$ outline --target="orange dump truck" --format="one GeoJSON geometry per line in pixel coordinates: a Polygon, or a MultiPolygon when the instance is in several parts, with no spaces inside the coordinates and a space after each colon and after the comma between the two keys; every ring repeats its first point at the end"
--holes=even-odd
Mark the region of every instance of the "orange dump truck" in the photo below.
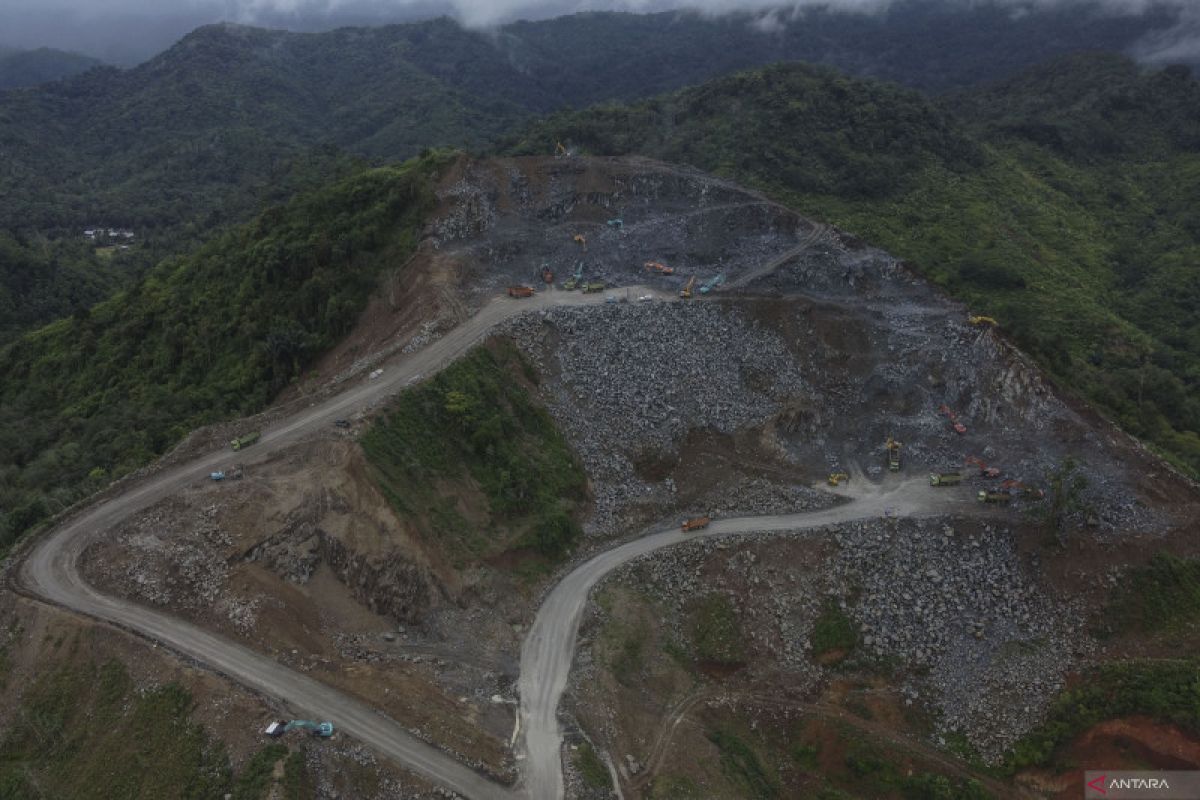
{"type": "Polygon", "coordinates": [[[685,520],[681,526],[681,530],[687,532],[702,529],[708,526],[711,521],[711,517],[706,516],[685,520]]]}
{"type": "Polygon", "coordinates": [[[528,286],[509,286],[506,293],[511,297],[518,298],[524,298],[531,297],[534,292],[533,288],[528,286]]]}

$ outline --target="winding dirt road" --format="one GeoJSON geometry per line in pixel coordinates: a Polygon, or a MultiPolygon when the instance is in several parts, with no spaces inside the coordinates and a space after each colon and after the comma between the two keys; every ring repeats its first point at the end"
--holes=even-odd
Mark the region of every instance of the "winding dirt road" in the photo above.
{"type": "MultiPolygon", "coordinates": [[[[700,534],[685,535],[673,528],[635,540],[596,556],[573,571],[546,597],[521,651],[520,719],[525,737],[526,771],[524,782],[514,789],[499,785],[449,755],[409,734],[402,724],[342,692],[281,665],[269,657],[183,621],[125,600],[102,595],[83,581],[77,561],[91,542],[130,516],[196,482],[229,461],[229,452],[223,449],[151,475],[118,496],[100,501],[51,530],[29,549],[15,576],[20,590],[66,608],[142,634],[255,691],[282,701],[299,716],[334,720],[340,730],[364,742],[388,758],[465,797],[477,799],[525,797],[541,800],[563,797],[560,751],[562,738],[556,714],[572,661],[579,622],[589,591],[605,574],[633,558],[699,536],[807,529],[878,516],[890,507],[897,515],[930,515],[948,511],[945,501],[910,485],[870,494],[833,509],[802,514],[718,520],[700,534]]],[[[260,442],[242,456],[247,465],[259,462],[340,418],[366,408],[419,379],[435,373],[484,339],[496,325],[522,312],[553,306],[604,303],[604,294],[587,295],[550,290],[525,300],[495,299],[467,321],[421,351],[390,361],[381,379],[370,381],[297,413],[264,432],[260,442]]],[[[629,287],[631,291],[670,300],[674,296],[644,287],[629,287]]]]}

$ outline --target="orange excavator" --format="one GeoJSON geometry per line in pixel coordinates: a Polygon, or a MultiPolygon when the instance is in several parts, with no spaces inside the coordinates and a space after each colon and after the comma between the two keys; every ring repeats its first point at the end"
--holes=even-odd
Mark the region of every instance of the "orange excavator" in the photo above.
{"type": "Polygon", "coordinates": [[[960,435],[965,435],[967,431],[965,425],[958,420],[957,416],[946,404],[942,404],[939,409],[940,413],[944,414],[950,420],[953,430],[960,435]]]}
{"type": "Polygon", "coordinates": [[[586,237],[582,234],[577,233],[572,236],[573,241],[581,246],[583,252],[587,252],[587,242],[586,237]]]}
{"type": "Polygon", "coordinates": [[[654,271],[662,275],[673,275],[675,271],[673,267],[670,267],[660,262],[652,261],[647,261],[644,265],[645,269],[654,271]]]}
{"type": "Polygon", "coordinates": [[[998,478],[1002,471],[998,468],[990,466],[976,456],[967,456],[964,462],[969,465],[973,465],[978,467],[980,471],[979,473],[980,477],[993,478],[998,478]]]}
{"type": "Polygon", "coordinates": [[[554,282],[555,276],[552,270],[547,265],[543,265],[541,269],[541,279],[547,284],[551,284],[554,282]]]}

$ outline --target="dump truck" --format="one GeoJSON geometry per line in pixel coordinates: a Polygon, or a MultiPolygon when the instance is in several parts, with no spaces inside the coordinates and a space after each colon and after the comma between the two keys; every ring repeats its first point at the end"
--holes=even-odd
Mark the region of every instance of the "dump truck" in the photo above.
{"type": "Polygon", "coordinates": [[[264,731],[266,735],[276,738],[292,730],[300,729],[307,730],[314,736],[322,738],[331,738],[334,733],[334,725],[330,722],[324,722],[318,723],[306,720],[298,720],[284,721],[280,720],[271,722],[264,731]]]}
{"type": "Polygon", "coordinates": [[[515,298],[526,298],[531,297],[534,293],[533,287],[523,286],[509,286],[507,290],[508,296],[515,298]]]}
{"type": "Polygon", "coordinates": [[[828,482],[830,486],[837,487],[842,483],[850,481],[850,476],[844,472],[836,472],[834,473],[830,473],[828,477],[828,482]]]}
{"type": "Polygon", "coordinates": [[[596,293],[604,291],[607,285],[602,282],[591,282],[589,283],[585,283],[582,287],[582,291],[585,293],[596,293]]]}
{"type": "Polygon", "coordinates": [[[255,431],[231,440],[231,447],[235,452],[253,444],[258,441],[261,435],[260,431],[255,431]]]}
{"type": "Polygon", "coordinates": [[[962,475],[957,472],[952,472],[948,473],[930,473],[930,486],[951,486],[958,485],[962,480],[962,475]]]}
{"type": "Polygon", "coordinates": [[[1007,492],[980,490],[978,494],[978,500],[985,503],[1006,504],[1012,501],[1012,496],[1007,492]]]}
{"type": "Polygon", "coordinates": [[[901,458],[900,453],[902,445],[889,436],[885,444],[887,452],[888,467],[889,471],[896,472],[900,471],[901,467],[901,458]]]}
{"type": "Polygon", "coordinates": [[[711,516],[702,516],[683,521],[681,525],[681,531],[688,532],[705,528],[711,523],[711,516]]]}

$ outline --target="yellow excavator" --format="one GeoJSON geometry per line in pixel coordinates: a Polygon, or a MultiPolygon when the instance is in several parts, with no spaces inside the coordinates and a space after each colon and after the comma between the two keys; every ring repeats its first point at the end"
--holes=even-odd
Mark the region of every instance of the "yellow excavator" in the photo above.
{"type": "Polygon", "coordinates": [[[570,154],[566,147],[560,142],[557,142],[555,149],[555,158],[560,158],[569,156],[570,154]]]}
{"type": "Polygon", "coordinates": [[[850,476],[844,472],[836,472],[834,473],[830,473],[828,477],[828,482],[830,486],[835,487],[850,480],[850,476]]]}
{"type": "Polygon", "coordinates": [[[694,274],[688,281],[681,291],[679,296],[684,299],[690,299],[692,296],[692,289],[696,279],[694,274]]]}
{"type": "Polygon", "coordinates": [[[999,324],[997,320],[990,316],[978,315],[971,315],[968,319],[969,323],[973,325],[985,325],[998,326],[999,324]]]}

